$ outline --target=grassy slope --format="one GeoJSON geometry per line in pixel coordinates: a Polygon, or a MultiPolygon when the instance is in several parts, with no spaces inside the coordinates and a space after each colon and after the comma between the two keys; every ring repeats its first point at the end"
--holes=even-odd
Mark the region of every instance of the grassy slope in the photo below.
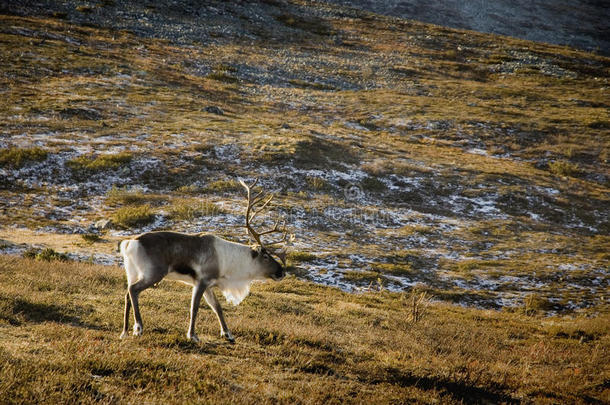
{"type": "MultiPolygon", "coordinates": [[[[251,30],[249,38],[219,36],[215,42],[193,46],[134,36],[129,32],[76,25],[58,18],[2,16],[2,84],[5,89],[0,105],[5,146],[14,147],[1,158],[8,177],[0,183],[4,224],[43,230],[52,241],[54,231],[81,232],[98,219],[111,216],[137,233],[139,224],[162,215],[164,228],[220,232],[232,238],[242,237],[240,228],[226,228],[226,218],[218,213],[242,214],[243,197],[234,183],[235,176],[262,177],[266,186],[276,190],[278,206],[293,207],[290,219],[300,228],[297,248],[320,256],[322,268],[338,258],[340,275],[365,270],[360,286],[380,278],[386,286],[394,275],[407,275],[410,283],[424,282],[438,298],[497,308],[499,291],[514,305],[531,292],[527,284],[535,283],[545,310],[568,311],[607,306],[601,298],[610,288],[604,269],[608,267],[608,133],[607,98],[608,58],[565,48],[461,31],[330,8],[321,13],[314,4],[290,8],[280,1],[262,5],[271,17],[271,26],[240,23],[251,30]],[[364,202],[344,199],[347,181],[327,171],[332,168],[347,173],[355,171],[366,177],[353,180],[367,198],[364,202]],[[192,220],[171,213],[210,211],[191,206],[204,197],[208,203],[229,204],[194,226],[192,220]],[[145,186],[150,192],[130,199],[111,196],[113,183],[120,187],[145,186]],[[358,212],[388,221],[390,228],[359,221],[358,212]],[[210,105],[220,106],[226,113],[221,116],[204,111],[210,105]],[[325,214],[327,207],[343,213],[339,222],[325,214]],[[43,163],[36,148],[42,145],[49,151],[43,163]],[[143,208],[122,208],[137,201],[143,208]],[[362,254],[365,265],[351,258],[362,254]],[[492,283],[496,292],[482,291],[492,283]],[[99,152],[115,156],[104,160],[99,152]],[[188,195],[179,190],[193,186],[188,195]]],[[[76,242],[64,249],[110,252],[115,242],[112,236],[89,246],[76,242]]],[[[9,230],[2,233],[12,242],[22,237],[9,230]]],[[[228,19],[245,22],[228,11],[228,19]]]]}
{"type": "Polygon", "coordinates": [[[202,196],[234,216],[242,211],[243,197],[232,181],[236,175],[262,177],[265,185],[278,191],[277,204],[296,207],[292,220],[299,226],[300,274],[307,277],[310,265],[338,261],[343,273],[335,277],[364,285],[393,274],[404,275],[442,300],[495,307],[498,293],[505,292],[523,306],[512,314],[434,304],[425,320],[411,327],[404,294],[349,295],[294,279],[258,287],[240,307],[227,311],[239,341],[232,347],[214,339],[218,329],[209,311],[201,313],[200,330],[211,340],[198,347],[186,343],[183,336],[189,295],[181,285],[167,284],[144,294],[146,337],[119,343],[123,282],[117,269],[74,264],[42,264],[3,256],[0,287],[2,367],[0,391],[7,398],[38,400],[94,397],[108,402],[132,399],[232,398],[236,401],[358,399],[477,400],[528,399],[551,402],[608,400],[608,206],[608,58],[563,48],[332,9],[319,15],[315,6],[286,7],[283,2],[264,2],[276,17],[268,27],[227,15],[250,29],[250,37],[233,38],[214,33],[215,41],[193,46],[135,36],[131,32],[77,25],[60,18],[0,16],[0,111],[3,146],[15,147],[1,156],[0,188],[2,239],[20,243],[44,243],[62,251],[113,252],[116,235],[89,244],[73,233],[136,202],[167,218],[163,227],[187,230],[200,210],[212,211],[198,230],[211,229],[236,239],[242,230],[227,227],[215,206],[195,205],[202,196]],[[326,207],[364,211],[387,220],[408,210],[407,224],[378,227],[346,220],[332,221],[321,213],[326,207]],[[363,202],[344,199],[345,182],[307,169],[361,170],[368,177],[355,181],[367,197],[363,202]],[[537,311],[567,312],[575,319],[525,317],[537,311]],[[477,212],[477,198],[495,201],[496,215],[477,212]],[[146,193],[112,189],[111,185],[149,187],[146,193]],[[222,117],[202,110],[208,105],[218,105],[226,112],[222,117]],[[66,271],[82,275],[63,282],[66,271]],[[117,158],[99,159],[101,150],[117,158]],[[503,280],[493,289],[485,287],[496,280],[503,280]],[[27,267],[25,279],[14,275],[27,267]],[[388,189],[391,180],[401,191],[388,189]],[[155,161],[153,169],[140,162],[155,161]]]}
{"type": "Polygon", "coordinates": [[[217,322],[210,309],[201,310],[198,326],[203,343],[191,344],[184,339],[190,294],[186,287],[178,283],[163,283],[141,295],[145,330],[143,337],[120,341],[124,276],[119,268],[70,263],[40,262],[4,256],[0,258],[0,401],[51,403],[95,400],[105,403],[150,401],[154,403],[215,402],[264,403],[415,402],[427,403],[494,402],[586,403],[609,400],[610,340],[607,330],[608,315],[590,319],[533,318],[511,313],[469,309],[441,304],[431,304],[422,320],[412,325],[410,303],[398,294],[381,293],[349,294],[290,278],[279,283],[257,284],[249,298],[237,308],[227,308],[227,319],[238,340],[233,346],[219,339],[217,322]]]}

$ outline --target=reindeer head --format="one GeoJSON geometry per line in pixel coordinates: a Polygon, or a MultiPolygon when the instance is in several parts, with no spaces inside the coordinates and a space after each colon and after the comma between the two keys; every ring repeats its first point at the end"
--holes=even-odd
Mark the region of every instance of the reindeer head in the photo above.
{"type": "Polygon", "coordinates": [[[280,226],[279,219],[272,228],[259,232],[255,231],[251,224],[254,218],[267,207],[273,198],[273,196],[267,197],[263,190],[259,191],[256,195],[252,195],[252,188],[257,184],[258,178],[252,184],[248,185],[240,179],[240,184],[246,189],[248,202],[245,218],[245,225],[247,229],[248,235],[255,245],[252,251],[252,258],[264,269],[266,274],[271,278],[275,280],[280,280],[285,276],[286,254],[286,249],[278,247],[289,239],[284,226],[280,226]],[[268,235],[278,233],[282,235],[279,239],[269,242],[263,244],[262,235],[268,235]],[[278,263],[272,255],[276,256],[282,264],[278,263]]]}

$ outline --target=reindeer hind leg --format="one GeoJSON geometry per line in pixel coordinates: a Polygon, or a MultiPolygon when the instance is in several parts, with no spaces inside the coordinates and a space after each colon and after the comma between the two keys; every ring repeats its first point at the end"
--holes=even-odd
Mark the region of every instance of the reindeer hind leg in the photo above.
{"type": "Polygon", "coordinates": [[[187,333],[187,338],[193,342],[198,343],[199,339],[195,331],[195,324],[198,311],[201,299],[202,296],[207,287],[206,283],[200,280],[193,288],[192,295],[190,312],[190,316],[189,327],[187,333]]]}
{"type": "MultiPolygon", "coordinates": [[[[138,277],[138,273],[137,268],[131,259],[122,251],[123,255],[125,272],[126,272],[127,282],[127,291],[125,295],[124,312],[124,324],[122,332],[120,338],[122,339],[126,338],[129,334],[129,315],[131,307],[131,300],[129,290],[129,286],[135,282],[138,277]]],[[[125,247],[129,245],[129,241],[125,241],[125,247]]],[[[123,243],[122,241],[119,245],[119,249],[123,243]]]]}
{"type": "MultiPolygon", "coordinates": [[[[143,277],[133,284],[128,286],[128,294],[130,298],[134,313],[134,319],[135,323],[133,329],[133,334],[137,336],[142,335],[143,326],[139,306],[139,294],[144,290],[157,283],[162,280],[166,273],[161,267],[150,267],[145,269],[141,274],[143,277]]],[[[127,310],[127,303],[126,308],[127,310]]]]}

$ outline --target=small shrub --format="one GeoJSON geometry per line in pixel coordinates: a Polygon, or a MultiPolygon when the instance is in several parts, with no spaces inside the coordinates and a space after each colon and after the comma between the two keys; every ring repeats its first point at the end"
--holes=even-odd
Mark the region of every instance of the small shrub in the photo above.
{"type": "Polygon", "coordinates": [[[199,217],[218,214],[222,212],[220,208],[211,202],[203,200],[198,202],[191,200],[181,199],[172,204],[169,209],[169,214],[172,219],[185,220],[191,220],[199,217]]]}
{"type": "Polygon", "coordinates": [[[141,191],[137,190],[129,190],[125,187],[119,188],[113,185],[111,189],[107,192],[106,199],[106,203],[111,205],[122,204],[138,204],[144,202],[144,195],[141,191]]]}
{"type": "Polygon", "coordinates": [[[192,195],[193,194],[197,194],[201,192],[201,188],[198,186],[193,184],[191,185],[185,185],[178,187],[175,191],[180,194],[188,194],[192,195]]]}
{"type": "Polygon", "coordinates": [[[417,224],[419,225],[406,225],[400,228],[401,234],[407,236],[419,234],[420,235],[429,235],[434,234],[434,230],[431,226],[421,225],[417,224]]]}
{"type": "Polygon", "coordinates": [[[316,255],[308,252],[296,251],[292,251],[287,254],[287,258],[291,261],[294,262],[309,262],[314,261],[317,257],[316,255]]]}
{"type": "Polygon", "coordinates": [[[374,270],[381,273],[385,273],[397,276],[413,275],[414,271],[410,263],[376,263],[372,264],[373,271],[374,270]]]}
{"type": "Polygon", "coordinates": [[[29,248],[23,253],[23,257],[26,258],[38,260],[43,261],[69,261],[71,260],[66,254],[58,252],[51,248],[46,248],[42,250],[35,248],[29,248]]]}
{"type": "Polygon", "coordinates": [[[106,203],[110,205],[141,205],[145,203],[159,203],[168,199],[164,196],[146,194],[139,190],[128,190],[127,187],[119,188],[113,186],[108,192],[106,196],[106,203]]]}
{"type": "Polygon", "coordinates": [[[231,192],[241,190],[241,185],[237,181],[233,180],[217,180],[208,184],[204,187],[204,191],[209,192],[221,193],[224,192],[231,192]]]}
{"type": "Polygon", "coordinates": [[[23,256],[25,258],[31,259],[35,259],[36,257],[36,256],[40,250],[36,248],[31,247],[24,251],[23,256]]]}
{"type": "Polygon", "coordinates": [[[155,215],[153,210],[149,204],[143,204],[145,205],[129,206],[123,207],[116,210],[112,217],[113,222],[117,225],[126,228],[144,225],[153,221],[155,215]]]}
{"type": "MultiPolygon", "coordinates": [[[[384,290],[384,281],[385,279],[377,275],[376,279],[372,279],[367,278],[363,278],[362,281],[369,281],[368,285],[365,287],[361,288],[361,291],[366,292],[380,292],[384,290]]],[[[355,280],[353,281],[357,281],[359,280],[355,280]]]]}
{"type": "Polygon", "coordinates": [[[216,72],[225,72],[225,73],[229,72],[234,73],[238,72],[238,69],[234,66],[226,64],[221,64],[223,63],[216,65],[212,69],[216,72]]]}
{"type": "Polygon", "coordinates": [[[462,272],[469,272],[475,270],[481,270],[493,268],[502,267],[505,263],[501,261],[497,260],[479,260],[473,259],[471,260],[462,260],[457,262],[456,266],[456,270],[462,272]]]}
{"type": "Polygon", "coordinates": [[[403,297],[405,306],[409,309],[408,321],[413,324],[419,322],[426,314],[429,306],[431,302],[432,298],[426,291],[421,292],[414,290],[408,295],[403,297]]]}
{"type": "Polygon", "coordinates": [[[47,156],[47,152],[41,148],[35,147],[33,148],[11,148],[0,151],[0,166],[3,166],[15,168],[20,168],[29,162],[39,162],[45,160],[47,156]]]}
{"type": "Polygon", "coordinates": [[[96,157],[92,156],[80,156],[67,162],[68,167],[75,171],[97,172],[107,170],[116,169],[132,160],[132,154],[128,152],[123,152],[115,154],[101,155],[96,157]]]}
{"type": "Polygon", "coordinates": [[[379,273],[372,271],[346,271],[342,273],[343,279],[348,281],[355,282],[363,282],[374,283],[381,280],[379,273]]]}
{"type": "Polygon", "coordinates": [[[226,83],[235,83],[239,81],[239,79],[225,72],[213,72],[209,74],[208,73],[207,78],[210,79],[226,83]]]}
{"type": "Polygon", "coordinates": [[[549,311],[549,310],[553,309],[553,305],[550,301],[543,297],[535,293],[532,293],[527,296],[524,301],[523,308],[523,312],[527,315],[533,315],[539,312],[549,311]]]}
{"type": "Polygon", "coordinates": [[[581,173],[579,166],[570,162],[566,161],[555,161],[549,163],[549,171],[555,175],[559,176],[563,176],[576,177],[581,173]]]}
{"type": "Polygon", "coordinates": [[[328,182],[324,179],[320,177],[313,176],[309,176],[305,179],[307,184],[311,189],[319,191],[328,190],[331,188],[328,182]]]}

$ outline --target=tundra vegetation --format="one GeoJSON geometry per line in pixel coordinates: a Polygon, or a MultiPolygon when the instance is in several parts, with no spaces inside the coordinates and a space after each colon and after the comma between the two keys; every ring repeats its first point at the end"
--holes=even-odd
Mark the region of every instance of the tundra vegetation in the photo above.
{"type": "Polygon", "coordinates": [[[221,2],[179,8],[131,1],[128,13],[123,2],[105,1],[87,7],[73,1],[8,5],[0,16],[0,210],[0,356],[0,402],[291,402],[490,402],[589,403],[610,402],[609,271],[609,58],[575,49],[434,26],[322,3],[281,1],[221,2]],[[191,291],[180,284],[164,283],[141,294],[142,310],[150,328],[143,338],[119,342],[125,280],[115,250],[118,239],[153,229],[212,233],[244,243],[243,196],[237,178],[260,178],[261,185],[275,193],[273,215],[283,215],[297,237],[288,258],[291,277],[277,284],[258,284],[240,307],[225,307],[237,344],[220,342],[212,312],[202,307],[197,328],[203,344],[188,343],[182,333],[191,291]]]}
{"type": "Polygon", "coordinates": [[[199,335],[206,340],[198,345],[184,338],[191,289],[177,283],[164,282],[142,294],[140,301],[147,323],[147,332],[138,339],[119,340],[125,279],[122,269],[79,262],[51,262],[0,255],[0,395],[4,402],[22,403],[92,401],[104,403],[146,402],[217,402],[261,403],[418,402],[424,403],[501,402],[600,402],[607,399],[608,335],[608,313],[592,317],[541,318],[524,313],[469,308],[438,302],[417,306],[422,292],[398,293],[374,291],[354,294],[289,277],[280,283],[257,284],[248,298],[237,307],[225,306],[226,317],[238,342],[230,344],[219,338],[217,321],[211,310],[201,309],[198,322],[199,335]]]}

